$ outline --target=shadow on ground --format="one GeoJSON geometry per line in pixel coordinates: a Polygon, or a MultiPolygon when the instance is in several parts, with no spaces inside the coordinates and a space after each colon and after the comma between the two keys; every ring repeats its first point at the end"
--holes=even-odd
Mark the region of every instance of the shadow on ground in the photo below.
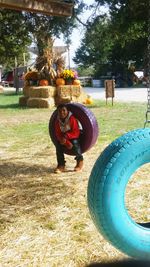
{"type": "Polygon", "coordinates": [[[12,222],[19,216],[28,214],[28,215],[36,217],[36,220],[46,220],[46,217],[50,218],[50,215],[54,208],[60,205],[64,198],[72,195],[74,190],[70,182],[69,185],[64,182],[62,178],[55,174],[53,174],[53,169],[48,168],[44,166],[33,164],[28,164],[23,162],[15,163],[9,162],[0,164],[0,185],[1,189],[0,214],[0,224],[4,225],[6,223],[12,222]],[[48,210],[47,214],[40,214],[40,210],[44,210],[46,206],[48,210]]]}

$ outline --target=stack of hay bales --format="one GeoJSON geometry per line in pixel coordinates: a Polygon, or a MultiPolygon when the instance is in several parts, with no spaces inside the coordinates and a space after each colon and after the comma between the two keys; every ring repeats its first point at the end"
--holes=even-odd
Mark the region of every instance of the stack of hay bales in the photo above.
{"type": "Polygon", "coordinates": [[[62,103],[68,103],[73,102],[82,103],[86,103],[87,95],[84,91],[83,88],[79,85],[63,85],[55,87],[53,86],[28,86],[28,85],[23,88],[23,94],[24,95],[19,98],[19,105],[23,107],[38,108],[52,108],[55,106],[57,106],[62,103]]]}
{"type": "Polygon", "coordinates": [[[62,103],[67,103],[74,102],[81,103],[85,103],[87,96],[83,89],[80,85],[59,85],[61,86],[57,86],[57,92],[55,98],[55,105],[57,106],[62,103]]]}
{"type": "Polygon", "coordinates": [[[55,106],[55,100],[54,100],[56,93],[56,87],[52,86],[37,86],[39,87],[33,86],[25,86],[23,89],[23,96],[19,98],[19,102],[20,106],[26,106],[32,108],[51,108],[55,106]]]}

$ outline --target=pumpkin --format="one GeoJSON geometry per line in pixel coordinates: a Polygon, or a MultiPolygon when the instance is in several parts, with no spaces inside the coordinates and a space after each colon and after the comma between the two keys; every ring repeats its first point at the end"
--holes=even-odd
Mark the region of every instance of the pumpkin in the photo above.
{"type": "Polygon", "coordinates": [[[49,82],[48,84],[48,80],[44,79],[43,79],[39,81],[39,85],[42,86],[48,86],[49,82]]]}
{"type": "Polygon", "coordinates": [[[73,81],[73,85],[80,85],[80,83],[81,85],[80,80],[76,79],[73,81]]]}
{"type": "Polygon", "coordinates": [[[58,86],[65,85],[65,80],[62,78],[57,78],[56,81],[56,85],[58,86]]]}
{"type": "Polygon", "coordinates": [[[34,80],[34,81],[38,80],[38,72],[36,71],[30,71],[26,73],[24,77],[25,80],[34,80]]]}
{"type": "Polygon", "coordinates": [[[86,104],[92,104],[93,102],[92,98],[91,97],[87,97],[86,102],[86,104]]]}

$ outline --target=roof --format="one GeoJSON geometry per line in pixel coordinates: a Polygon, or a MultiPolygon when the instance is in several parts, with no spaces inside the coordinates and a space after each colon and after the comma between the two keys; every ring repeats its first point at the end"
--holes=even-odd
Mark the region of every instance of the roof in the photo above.
{"type": "Polygon", "coordinates": [[[45,1],[41,0],[32,0],[28,1],[24,0],[0,0],[0,7],[3,7],[9,9],[20,10],[24,10],[24,11],[40,13],[47,15],[54,16],[70,16],[72,15],[73,5],[73,1],[67,0],[49,0],[45,1]]]}

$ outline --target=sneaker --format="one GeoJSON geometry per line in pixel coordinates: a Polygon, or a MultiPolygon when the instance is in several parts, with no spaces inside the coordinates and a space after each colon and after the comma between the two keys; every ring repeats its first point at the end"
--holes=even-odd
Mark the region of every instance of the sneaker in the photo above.
{"type": "Polygon", "coordinates": [[[57,166],[57,167],[54,171],[54,173],[60,173],[65,171],[65,166],[61,165],[63,166],[57,166]]]}
{"type": "Polygon", "coordinates": [[[79,160],[81,161],[77,161],[77,163],[74,169],[74,171],[76,171],[77,172],[82,170],[83,166],[83,160],[79,160]]]}

